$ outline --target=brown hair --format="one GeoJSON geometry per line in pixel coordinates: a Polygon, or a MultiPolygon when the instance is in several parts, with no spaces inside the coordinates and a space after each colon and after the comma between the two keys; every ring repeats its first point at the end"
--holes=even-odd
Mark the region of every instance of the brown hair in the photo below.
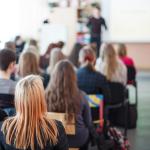
{"type": "Polygon", "coordinates": [[[127,56],[127,52],[125,44],[121,43],[122,44],[117,44],[115,45],[115,49],[118,55],[118,56],[122,57],[126,57],[127,56]]]}
{"type": "Polygon", "coordinates": [[[81,61],[81,67],[88,67],[91,71],[96,72],[97,72],[95,69],[93,63],[92,65],[92,61],[93,61],[95,57],[95,53],[91,47],[89,46],[85,46],[80,50],[79,54],[79,58],[81,61]],[[89,57],[88,58],[88,59],[85,58],[89,57]]]}
{"type": "Polygon", "coordinates": [[[80,111],[80,107],[78,94],[80,94],[77,85],[77,79],[76,74],[74,70],[73,66],[70,61],[66,60],[60,60],[55,66],[53,72],[52,70],[51,78],[50,82],[46,90],[46,96],[47,106],[48,111],[55,112],[59,112],[66,113],[67,115],[67,119],[70,120],[71,120],[73,112],[74,108],[75,109],[75,113],[78,115],[80,111]]]}
{"type": "Polygon", "coordinates": [[[37,45],[37,41],[33,39],[30,39],[29,41],[29,45],[32,45],[38,47],[37,45]]]}
{"type": "Polygon", "coordinates": [[[39,76],[31,75],[24,78],[17,83],[15,93],[15,100],[16,116],[6,119],[3,124],[2,127],[3,134],[6,135],[6,142],[8,145],[12,145],[16,147],[14,148],[21,149],[26,149],[29,147],[33,150],[34,150],[35,140],[35,138],[38,144],[43,150],[47,145],[48,140],[52,146],[53,143],[54,147],[57,143],[58,130],[56,125],[54,121],[46,117],[46,113],[47,111],[45,98],[43,85],[41,80],[39,76]]]}
{"type": "Polygon", "coordinates": [[[10,64],[11,63],[16,61],[16,56],[15,52],[9,49],[2,49],[0,52],[0,70],[2,70],[6,71],[8,68],[10,64]]]}
{"type": "Polygon", "coordinates": [[[50,54],[50,58],[49,67],[47,69],[47,73],[50,74],[51,74],[57,62],[61,60],[66,59],[65,55],[61,52],[60,48],[56,48],[52,49],[52,50],[50,54]]]}
{"type": "Polygon", "coordinates": [[[104,70],[104,74],[107,78],[108,81],[110,81],[116,70],[119,64],[118,64],[117,60],[117,56],[115,51],[112,45],[110,44],[105,44],[103,47],[102,53],[103,52],[101,55],[102,59],[102,61],[106,63],[106,66],[104,70]]]}
{"type": "Polygon", "coordinates": [[[16,47],[14,42],[10,41],[9,41],[5,43],[5,49],[10,49],[14,51],[15,51],[16,47]]]}
{"type": "Polygon", "coordinates": [[[38,61],[36,55],[32,52],[31,51],[27,51],[27,52],[21,54],[19,61],[19,69],[18,73],[22,78],[30,74],[34,74],[35,75],[40,73],[43,71],[39,68],[38,61]]]}

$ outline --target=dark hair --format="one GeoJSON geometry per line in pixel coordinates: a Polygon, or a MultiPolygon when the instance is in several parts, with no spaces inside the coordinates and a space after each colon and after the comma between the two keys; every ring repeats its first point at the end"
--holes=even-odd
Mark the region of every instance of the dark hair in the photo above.
{"type": "Polygon", "coordinates": [[[78,60],[79,56],[79,51],[81,50],[82,46],[80,43],[76,43],[73,48],[71,52],[69,58],[68,56],[68,60],[70,60],[74,66],[76,66],[78,69],[80,66],[80,64],[78,60]]]}
{"type": "Polygon", "coordinates": [[[20,36],[16,36],[15,39],[15,45],[17,41],[20,37],[20,36]]]}
{"type": "Polygon", "coordinates": [[[64,42],[60,41],[56,44],[58,44],[60,48],[63,48],[64,44],[64,42]]]}
{"type": "Polygon", "coordinates": [[[13,50],[7,49],[2,49],[0,52],[0,70],[2,70],[6,71],[8,68],[10,64],[11,63],[15,61],[16,61],[16,56],[15,52],[11,51],[13,50]]]}

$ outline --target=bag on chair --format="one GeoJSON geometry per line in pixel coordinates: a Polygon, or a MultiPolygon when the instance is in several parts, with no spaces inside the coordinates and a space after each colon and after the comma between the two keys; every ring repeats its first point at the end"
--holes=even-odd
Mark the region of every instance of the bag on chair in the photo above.
{"type": "MultiPolygon", "coordinates": [[[[137,105],[135,104],[128,104],[128,121],[127,128],[131,129],[132,128],[136,128],[137,114],[137,105]]],[[[125,107],[121,107],[123,108],[118,108],[115,119],[115,125],[117,125],[122,127],[126,126],[124,125],[125,123],[125,119],[124,121],[125,117],[125,107]]]]}

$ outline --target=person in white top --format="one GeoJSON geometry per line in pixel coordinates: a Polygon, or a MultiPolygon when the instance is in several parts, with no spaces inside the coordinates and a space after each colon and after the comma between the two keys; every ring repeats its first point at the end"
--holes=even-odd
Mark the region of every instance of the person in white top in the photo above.
{"type": "Polygon", "coordinates": [[[118,58],[116,53],[112,45],[110,44],[103,43],[101,47],[100,54],[100,58],[98,58],[96,62],[95,69],[100,72],[106,76],[108,81],[113,82],[117,82],[121,83],[125,86],[127,82],[127,69],[126,67],[121,60],[118,59],[120,58],[118,58]]]}

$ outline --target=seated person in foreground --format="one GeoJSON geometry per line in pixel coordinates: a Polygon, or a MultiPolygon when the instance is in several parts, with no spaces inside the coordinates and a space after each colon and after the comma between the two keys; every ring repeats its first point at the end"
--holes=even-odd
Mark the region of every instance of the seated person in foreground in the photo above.
{"type": "Polygon", "coordinates": [[[16,61],[16,56],[15,52],[11,51],[13,50],[8,49],[4,49],[0,51],[0,108],[1,108],[6,111],[6,112],[9,116],[9,113],[14,106],[14,96],[16,84],[16,82],[14,82],[14,81],[10,79],[11,74],[13,73],[16,61]]]}
{"type": "Polygon", "coordinates": [[[116,53],[112,45],[111,44],[107,44],[103,43],[102,46],[102,48],[100,52],[101,53],[100,55],[101,57],[101,61],[97,61],[95,67],[95,69],[101,73],[106,76],[107,80],[111,82],[117,82],[122,83],[125,87],[127,83],[127,69],[123,62],[118,58],[116,53]]]}
{"type": "Polygon", "coordinates": [[[63,126],[61,122],[56,120],[52,120],[46,117],[46,113],[47,111],[45,98],[43,85],[40,77],[35,75],[30,75],[20,80],[17,84],[15,94],[15,98],[16,116],[7,119],[3,122],[0,122],[0,149],[5,150],[23,150],[21,149],[28,150],[42,150],[40,149],[47,150],[68,150],[69,148],[68,142],[64,127],[63,126]]]}
{"type": "MultiPolygon", "coordinates": [[[[75,135],[67,135],[69,143],[69,147],[74,148],[80,148],[80,150],[87,150],[90,139],[89,129],[92,125],[91,113],[87,98],[85,93],[79,90],[77,86],[77,79],[72,63],[67,60],[60,60],[55,66],[52,72],[51,79],[45,93],[47,104],[47,108],[49,112],[55,112],[66,113],[67,115],[67,119],[68,121],[72,119],[72,114],[75,114],[75,135]]],[[[99,150],[108,147],[110,148],[112,143],[111,141],[105,141],[104,137],[97,132],[95,128],[93,130],[97,133],[93,134],[97,136],[96,138],[98,145],[99,150]]]]}
{"type": "Polygon", "coordinates": [[[96,56],[92,48],[90,47],[85,46],[80,50],[79,57],[79,61],[81,64],[81,68],[77,70],[76,75],[77,73],[77,84],[79,89],[85,92],[87,93],[85,94],[103,94],[104,98],[104,104],[109,104],[111,100],[111,96],[107,81],[105,76],[100,73],[99,72],[95,70],[94,65],[96,58],[96,56]]]}
{"type": "Polygon", "coordinates": [[[43,84],[44,88],[46,88],[49,82],[50,78],[50,76],[42,70],[39,66],[38,62],[38,58],[34,51],[28,51],[26,52],[21,54],[19,61],[19,64],[18,73],[20,77],[20,79],[21,79],[30,74],[39,75],[43,78],[43,84]]]}

